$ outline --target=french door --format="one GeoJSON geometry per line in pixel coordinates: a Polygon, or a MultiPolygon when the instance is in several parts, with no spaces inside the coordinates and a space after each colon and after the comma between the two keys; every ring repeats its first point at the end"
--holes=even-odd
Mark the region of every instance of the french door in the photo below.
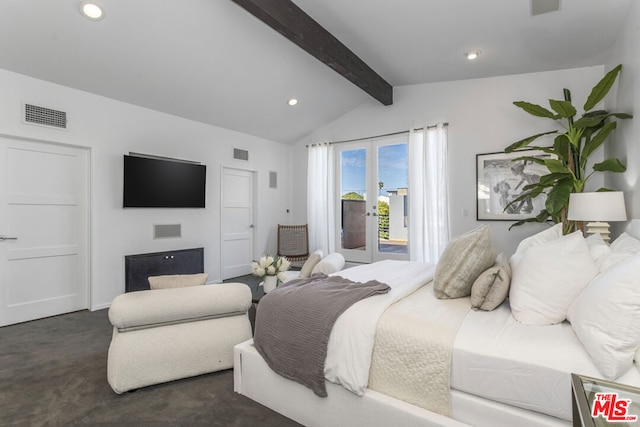
{"type": "Polygon", "coordinates": [[[365,263],[375,262],[384,259],[408,259],[408,179],[407,136],[401,136],[339,145],[336,150],[336,231],[336,245],[347,261],[365,263]]]}

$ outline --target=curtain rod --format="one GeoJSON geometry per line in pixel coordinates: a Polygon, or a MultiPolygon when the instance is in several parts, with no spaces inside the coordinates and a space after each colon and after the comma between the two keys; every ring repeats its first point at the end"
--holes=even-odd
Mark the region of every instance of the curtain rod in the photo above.
{"type": "MultiPolygon", "coordinates": [[[[378,135],[358,138],[346,140],[334,141],[324,143],[330,145],[335,144],[339,144],[343,143],[354,142],[371,139],[385,137],[400,135],[409,133],[409,131],[400,131],[384,134],[378,135]]],[[[415,132],[426,129],[430,129],[437,128],[438,124],[434,125],[430,125],[425,127],[419,128],[415,128],[414,131],[415,132]]],[[[323,143],[315,143],[304,146],[307,147],[319,145],[323,143]]],[[[448,121],[441,124],[445,127],[449,125],[448,121]]]]}

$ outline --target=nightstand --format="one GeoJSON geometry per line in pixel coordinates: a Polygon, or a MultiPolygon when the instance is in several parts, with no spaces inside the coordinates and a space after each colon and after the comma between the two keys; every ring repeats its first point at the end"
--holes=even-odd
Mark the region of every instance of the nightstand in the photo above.
{"type": "Polygon", "coordinates": [[[572,389],[573,426],[593,427],[598,426],[628,426],[635,421],[640,420],[640,388],[634,387],[613,382],[571,373],[572,389]]]}

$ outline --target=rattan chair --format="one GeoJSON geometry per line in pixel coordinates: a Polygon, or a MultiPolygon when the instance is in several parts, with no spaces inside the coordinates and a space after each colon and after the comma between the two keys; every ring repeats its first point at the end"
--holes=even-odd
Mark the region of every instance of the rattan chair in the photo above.
{"type": "Polygon", "coordinates": [[[309,256],[308,229],[307,224],[301,225],[284,225],[278,224],[277,255],[280,256],[285,256],[288,260],[293,262],[300,261],[305,261],[309,256]]]}

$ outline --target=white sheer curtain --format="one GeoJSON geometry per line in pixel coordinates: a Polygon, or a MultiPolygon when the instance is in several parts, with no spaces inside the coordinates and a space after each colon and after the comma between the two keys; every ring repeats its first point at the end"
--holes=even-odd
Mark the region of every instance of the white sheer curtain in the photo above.
{"type": "Polygon", "coordinates": [[[448,180],[447,175],[447,129],[442,123],[435,127],[417,131],[410,130],[408,153],[409,159],[409,247],[410,260],[415,261],[437,263],[449,240],[448,180]]]}
{"type": "Polygon", "coordinates": [[[307,207],[307,219],[309,230],[309,245],[310,251],[320,249],[327,254],[335,251],[335,215],[334,192],[334,150],[330,144],[318,144],[308,147],[307,207]]]}

